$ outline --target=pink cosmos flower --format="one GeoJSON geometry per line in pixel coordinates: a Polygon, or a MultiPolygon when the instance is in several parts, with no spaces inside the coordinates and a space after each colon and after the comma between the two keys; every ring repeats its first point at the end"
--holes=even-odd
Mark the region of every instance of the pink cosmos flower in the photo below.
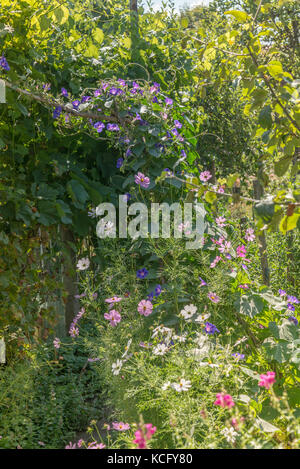
{"type": "Polygon", "coordinates": [[[241,284],[237,287],[245,290],[249,288],[249,285],[247,284],[241,284]]]}
{"type": "Polygon", "coordinates": [[[201,173],[200,174],[200,180],[203,182],[205,182],[209,180],[212,176],[210,172],[209,171],[205,171],[201,173]]]}
{"type": "Polygon", "coordinates": [[[223,393],[218,393],[216,396],[216,401],[215,399],[214,405],[216,405],[220,406],[224,408],[232,408],[235,404],[233,400],[231,395],[223,393]]]}
{"type": "Polygon", "coordinates": [[[122,300],[122,298],[121,297],[113,296],[113,297],[106,299],[105,298],[105,302],[110,304],[112,303],[116,303],[122,300]]]}
{"type": "Polygon", "coordinates": [[[229,241],[224,241],[224,243],[218,248],[221,253],[224,253],[229,252],[229,251],[231,247],[231,242],[229,241]]]}
{"type": "Polygon", "coordinates": [[[220,297],[218,297],[215,293],[211,292],[208,293],[208,298],[214,303],[218,303],[220,301],[220,297]]]}
{"type": "Polygon", "coordinates": [[[110,321],[111,326],[116,326],[121,320],[121,316],[119,312],[115,310],[111,310],[109,313],[105,313],[104,316],[104,318],[110,321]]]}
{"type": "Polygon", "coordinates": [[[137,173],[139,174],[135,175],[135,183],[139,185],[144,188],[148,188],[148,187],[150,184],[150,178],[145,176],[143,173],[139,172],[137,173]]]}
{"type": "Polygon", "coordinates": [[[72,442],[69,442],[69,444],[65,446],[65,449],[76,449],[76,443],[73,444],[72,442]]]}
{"type": "Polygon", "coordinates": [[[225,224],[226,218],[221,216],[221,217],[216,218],[216,222],[219,227],[223,227],[226,226],[226,222],[225,224]]]}
{"type": "Polygon", "coordinates": [[[210,264],[210,268],[214,268],[216,265],[221,259],[221,258],[220,256],[216,256],[216,257],[212,263],[210,264]]]}
{"type": "Polygon", "coordinates": [[[247,253],[245,246],[243,245],[239,246],[238,246],[236,250],[237,255],[238,257],[242,257],[242,258],[246,256],[246,251],[247,253]]]}
{"type": "Polygon", "coordinates": [[[113,429],[120,431],[125,431],[130,429],[130,425],[128,423],[120,422],[114,422],[112,423],[113,429]]]}
{"type": "Polygon", "coordinates": [[[245,236],[245,240],[249,242],[253,241],[255,240],[255,236],[254,231],[252,228],[248,228],[246,231],[245,236]]]}
{"type": "Polygon", "coordinates": [[[271,372],[269,371],[265,374],[261,374],[260,376],[260,380],[258,384],[259,386],[264,387],[267,389],[268,389],[276,382],[275,377],[275,372],[271,372]]]}
{"type": "Polygon", "coordinates": [[[141,315],[148,316],[152,313],[153,307],[152,303],[148,300],[141,300],[139,304],[138,305],[138,311],[141,315]]]}
{"type": "Polygon", "coordinates": [[[105,444],[101,443],[93,442],[88,444],[88,448],[86,449],[92,449],[90,450],[97,449],[104,449],[106,447],[105,444]]]}
{"type": "Polygon", "coordinates": [[[59,349],[60,348],[61,342],[59,338],[56,338],[53,340],[53,344],[56,349],[59,349]]]}

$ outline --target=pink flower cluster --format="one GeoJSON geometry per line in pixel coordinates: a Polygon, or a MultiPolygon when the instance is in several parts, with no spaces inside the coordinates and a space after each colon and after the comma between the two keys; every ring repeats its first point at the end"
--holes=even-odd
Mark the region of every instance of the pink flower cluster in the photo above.
{"type": "Polygon", "coordinates": [[[151,423],[149,424],[145,424],[142,426],[144,427],[139,430],[135,432],[135,438],[132,442],[137,445],[138,449],[147,449],[147,441],[149,441],[152,437],[152,436],[156,431],[156,427],[154,427],[151,423]]]}
{"type": "Polygon", "coordinates": [[[235,404],[233,400],[231,395],[223,393],[218,393],[216,396],[216,401],[215,399],[214,405],[216,405],[220,406],[224,408],[232,408],[235,404]]]}
{"type": "Polygon", "coordinates": [[[130,429],[130,425],[128,423],[120,422],[112,422],[112,425],[113,429],[120,431],[125,431],[130,429]]]}
{"type": "Polygon", "coordinates": [[[276,382],[275,377],[275,372],[271,372],[269,371],[265,374],[261,374],[260,376],[260,380],[258,384],[259,386],[264,387],[267,389],[268,389],[276,382]]]}
{"type": "Polygon", "coordinates": [[[139,185],[144,188],[148,188],[149,184],[150,186],[150,181],[149,177],[145,176],[143,173],[139,172],[137,173],[139,174],[135,175],[135,183],[139,185]]]}
{"type": "Polygon", "coordinates": [[[121,321],[121,316],[119,312],[113,309],[109,313],[105,313],[104,316],[104,318],[110,321],[110,325],[114,327],[115,326],[121,321]]]}
{"type": "Polygon", "coordinates": [[[141,315],[148,316],[152,313],[153,307],[152,303],[148,300],[141,300],[139,304],[138,305],[138,311],[141,315]]]}
{"type": "Polygon", "coordinates": [[[82,317],[85,312],[85,310],[86,309],[82,308],[81,309],[73,320],[73,321],[70,326],[69,330],[69,334],[74,338],[79,335],[79,330],[77,326],[76,328],[76,325],[81,317],[82,317]]]}
{"type": "Polygon", "coordinates": [[[237,256],[242,258],[246,256],[246,249],[244,245],[240,245],[242,246],[238,246],[236,250],[237,256]]]}

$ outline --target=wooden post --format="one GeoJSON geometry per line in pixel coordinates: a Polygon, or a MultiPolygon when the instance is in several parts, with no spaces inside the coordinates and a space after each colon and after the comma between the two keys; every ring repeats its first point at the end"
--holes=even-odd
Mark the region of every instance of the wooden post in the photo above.
{"type": "MultiPolygon", "coordinates": [[[[267,255],[267,248],[266,237],[264,232],[262,232],[258,237],[260,256],[261,265],[262,271],[263,283],[268,286],[270,285],[270,274],[267,255]]],[[[260,200],[263,196],[263,187],[258,179],[254,179],[253,182],[254,197],[256,200],[260,200]]]]}
{"type": "Polygon", "coordinates": [[[61,225],[61,235],[63,243],[63,281],[64,287],[67,293],[67,297],[65,301],[65,326],[67,334],[68,334],[70,326],[74,318],[79,311],[79,301],[74,296],[78,294],[76,270],[75,267],[76,255],[70,243],[74,243],[75,241],[73,233],[66,225],[61,225]]]}

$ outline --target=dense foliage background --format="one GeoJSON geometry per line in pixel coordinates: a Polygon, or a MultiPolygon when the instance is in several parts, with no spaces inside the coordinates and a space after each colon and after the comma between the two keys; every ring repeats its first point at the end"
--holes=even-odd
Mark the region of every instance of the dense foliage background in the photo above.
{"type": "Polygon", "coordinates": [[[62,447],[93,418],[130,421],[130,431],[101,431],[96,435],[91,426],[88,434],[110,447],[130,447],[141,418],[156,426],[152,444],[159,448],[252,447],[296,447],[299,442],[299,332],[297,311],[299,288],[299,153],[300,143],[298,2],[289,0],[269,1],[212,1],[208,7],[187,8],[176,14],[171,2],[163,4],[160,12],[126,0],[59,1],[2,0],[0,18],[0,73],[7,100],[1,104],[0,137],[0,358],[6,346],[6,360],[0,368],[0,447],[62,447]],[[100,202],[118,203],[120,195],[130,194],[131,200],[148,203],[203,202],[207,215],[203,249],[186,251],[184,239],[101,239],[96,232],[97,219],[95,209],[100,202]],[[121,323],[113,328],[106,320],[108,297],[121,297],[121,323]],[[207,334],[204,320],[181,316],[185,306],[192,305],[219,329],[214,336],[207,334]],[[275,386],[262,390],[257,383],[258,376],[268,371],[276,373],[275,386]],[[232,395],[236,404],[229,410],[214,404],[216,394],[222,392],[232,395]],[[182,377],[190,383],[185,402],[170,384],[182,377]],[[137,312],[138,304],[147,297],[154,309],[147,319],[137,312]],[[71,326],[83,307],[79,336],[70,337],[71,326]],[[150,178],[150,184],[144,188],[135,182],[138,171],[150,178]],[[81,272],[77,260],[89,258],[87,272],[81,272]],[[161,336],[152,334],[161,325],[173,330],[161,336]],[[111,372],[118,359],[122,362],[123,374],[111,372]],[[152,347],[165,344],[164,353],[155,354],[152,347]],[[135,273],[144,267],[148,273],[143,280],[135,273]],[[243,356],[242,361],[232,355],[237,351],[243,356]],[[210,300],[212,292],[219,300],[210,300]]]}

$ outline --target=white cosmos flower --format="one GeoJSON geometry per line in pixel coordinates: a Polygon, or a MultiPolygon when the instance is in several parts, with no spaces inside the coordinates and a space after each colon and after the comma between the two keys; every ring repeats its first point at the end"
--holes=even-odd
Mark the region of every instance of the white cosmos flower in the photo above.
{"type": "Polygon", "coordinates": [[[118,375],[120,373],[123,363],[123,361],[118,359],[117,359],[116,363],[113,363],[112,366],[112,371],[113,375],[118,375]]]}
{"type": "Polygon", "coordinates": [[[87,258],[83,258],[79,260],[77,264],[77,269],[80,270],[85,270],[89,267],[90,263],[90,260],[87,258]]]}
{"type": "Polygon", "coordinates": [[[198,366],[203,367],[208,366],[212,368],[217,368],[221,365],[211,363],[209,362],[200,362],[199,361],[198,366]]]}
{"type": "Polygon", "coordinates": [[[132,341],[132,339],[129,339],[127,344],[125,348],[125,352],[123,354],[121,358],[123,358],[127,356],[129,348],[130,348],[132,341]]]}
{"type": "Polygon", "coordinates": [[[192,304],[188,305],[186,305],[182,311],[181,309],[180,316],[183,317],[185,319],[190,319],[197,311],[197,307],[192,304]]]}
{"type": "Polygon", "coordinates": [[[151,337],[154,338],[160,335],[166,336],[167,339],[169,339],[172,337],[173,331],[171,328],[164,327],[163,325],[160,325],[154,329],[151,337]]]}
{"type": "Polygon", "coordinates": [[[179,382],[180,383],[173,383],[171,384],[172,388],[176,390],[178,392],[188,391],[188,390],[191,386],[191,381],[181,378],[179,382]]]}
{"type": "Polygon", "coordinates": [[[229,428],[225,427],[221,432],[221,433],[226,439],[228,443],[234,443],[236,441],[236,437],[238,434],[233,428],[229,428]]]}
{"type": "Polygon", "coordinates": [[[164,344],[159,344],[154,348],[153,349],[153,354],[156,355],[163,355],[168,351],[168,347],[164,344]]]}
{"type": "Polygon", "coordinates": [[[204,313],[199,315],[195,318],[194,322],[195,321],[197,323],[201,323],[201,324],[205,322],[210,316],[210,314],[209,313],[205,314],[204,313]]]}
{"type": "Polygon", "coordinates": [[[161,388],[163,391],[168,389],[171,385],[171,383],[172,382],[168,381],[167,382],[163,384],[162,388],[161,388]]]}
{"type": "Polygon", "coordinates": [[[178,335],[174,335],[173,338],[174,340],[180,342],[178,343],[182,343],[186,341],[186,335],[187,335],[185,332],[184,334],[180,336],[178,335]]]}

